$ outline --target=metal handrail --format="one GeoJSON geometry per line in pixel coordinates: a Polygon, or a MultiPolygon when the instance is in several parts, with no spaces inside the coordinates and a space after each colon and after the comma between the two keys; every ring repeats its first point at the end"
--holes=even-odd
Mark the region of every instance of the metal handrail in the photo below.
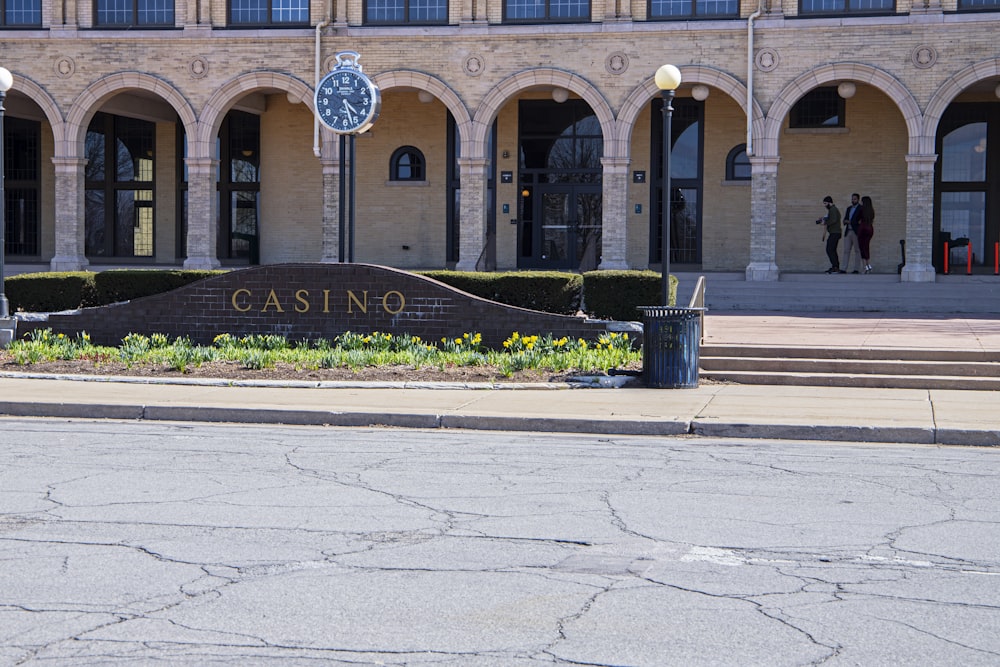
{"type": "Polygon", "coordinates": [[[688,307],[700,309],[699,319],[700,317],[700,343],[704,343],[705,333],[705,321],[704,317],[705,307],[705,276],[699,276],[692,294],[688,307]]]}

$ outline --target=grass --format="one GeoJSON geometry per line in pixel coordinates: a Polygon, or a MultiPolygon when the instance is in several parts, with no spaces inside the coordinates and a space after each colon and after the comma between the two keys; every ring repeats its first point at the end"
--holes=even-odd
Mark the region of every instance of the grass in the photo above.
{"type": "Polygon", "coordinates": [[[305,369],[382,367],[401,366],[417,368],[429,367],[472,366],[493,367],[506,377],[523,370],[566,372],[603,372],[641,362],[641,352],[626,333],[607,333],[593,341],[513,333],[504,341],[502,350],[484,349],[480,333],[467,333],[433,342],[424,341],[418,337],[377,332],[369,334],[347,332],[333,339],[291,341],[277,335],[254,335],[239,337],[228,334],[217,335],[212,345],[195,345],[186,337],[171,339],[162,334],[147,335],[130,333],[115,347],[92,345],[86,332],[71,338],[46,329],[33,331],[27,338],[13,342],[7,350],[7,355],[17,366],[64,360],[87,360],[96,363],[122,362],[127,366],[161,365],[183,373],[208,362],[236,362],[248,370],[268,369],[281,362],[305,369]]]}

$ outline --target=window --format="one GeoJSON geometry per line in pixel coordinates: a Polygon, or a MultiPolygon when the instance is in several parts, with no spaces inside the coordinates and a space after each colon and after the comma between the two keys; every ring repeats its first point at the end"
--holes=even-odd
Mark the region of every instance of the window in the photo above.
{"type": "Polygon", "coordinates": [[[504,0],[504,20],[510,22],[571,22],[588,20],[590,16],[590,5],[589,0],[504,0]]]}
{"type": "Polygon", "coordinates": [[[36,27],[41,25],[41,0],[0,0],[0,25],[7,27],[14,27],[27,26],[36,27]]]}
{"type": "Polygon", "coordinates": [[[41,140],[40,123],[7,116],[4,120],[3,166],[6,186],[4,192],[5,236],[4,240],[5,252],[10,255],[34,256],[39,254],[39,202],[41,163],[41,140]]]}
{"type": "Polygon", "coordinates": [[[153,257],[155,232],[153,186],[155,125],[151,122],[97,112],[88,129],[85,144],[87,163],[85,170],[86,189],[85,211],[86,254],[91,257],[153,257]]]}
{"type": "Polygon", "coordinates": [[[390,163],[390,181],[425,181],[425,162],[423,154],[417,149],[411,146],[406,146],[398,149],[393,153],[390,163]]]}
{"type": "Polygon", "coordinates": [[[730,17],[738,17],[739,3],[735,0],[650,0],[648,7],[649,19],[675,19],[730,17]]]}
{"type": "Polygon", "coordinates": [[[895,0],[800,0],[799,15],[825,15],[848,14],[882,14],[895,12],[895,0]]]}
{"type": "Polygon", "coordinates": [[[309,19],[309,0],[230,0],[229,9],[230,16],[229,21],[231,25],[268,26],[308,25],[309,19]]]}
{"type": "Polygon", "coordinates": [[[726,181],[747,181],[751,180],[751,164],[746,152],[746,144],[741,144],[734,147],[729,153],[726,159],[726,181]]]}
{"type": "Polygon", "coordinates": [[[845,127],[844,111],[845,107],[844,100],[839,95],[835,86],[817,88],[804,95],[790,110],[789,128],[814,128],[845,127]]]}
{"type": "Polygon", "coordinates": [[[259,264],[259,241],[258,228],[260,185],[260,118],[255,115],[238,111],[230,111],[222,124],[217,140],[216,154],[219,159],[219,166],[217,179],[219,232],[218,237],[218,255],[220,259],[259,264]]]}
{"type": "Polygon", "coordinates": [[[1000,9],[1000,0],[959,0],[958,5],[958,11],[980,11],[984,10],[988,11],[992,10],[995,11],[1000,9]]]}
{"type": "Polygon", "coordinates": [[[173,0],[98,0],[95,4],[95,23],[99,26],[131,26],[153,27],[174,26],[174,5],[173,0]]]}
{"type": "Polygon", "coordinates": [[[367,0],[365,4],[365,18],[367,24],[445,24],[448,20],[448,0],[367,0]]]}

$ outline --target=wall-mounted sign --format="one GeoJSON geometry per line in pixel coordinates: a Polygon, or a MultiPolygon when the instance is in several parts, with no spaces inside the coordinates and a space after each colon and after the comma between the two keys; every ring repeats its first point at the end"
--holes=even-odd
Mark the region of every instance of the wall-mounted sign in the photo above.
{"type": "Polygon", "coordinates": [[[646,183],[646,171],[633,171],[633,183],[646,183]]]}
{"type": "Polygon", "coordinates": [[[513,175],[512,171],[501,171],[501,183],[513,183],[513,175]]]}

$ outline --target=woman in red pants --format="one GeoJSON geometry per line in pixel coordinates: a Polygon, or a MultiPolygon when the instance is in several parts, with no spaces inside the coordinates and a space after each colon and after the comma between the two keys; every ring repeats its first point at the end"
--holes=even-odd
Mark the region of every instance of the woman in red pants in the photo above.
{"type": "Polygon", "coordinates": [[[874,232],[874,225],[875,213],[871,198],[868,196],[861,197],[861,208],[862,210],[858,232],[858,243],[861,255],[865,268],[864,274],[872,273],[872,267],[870,263],[870,242],[874,232]]]}

